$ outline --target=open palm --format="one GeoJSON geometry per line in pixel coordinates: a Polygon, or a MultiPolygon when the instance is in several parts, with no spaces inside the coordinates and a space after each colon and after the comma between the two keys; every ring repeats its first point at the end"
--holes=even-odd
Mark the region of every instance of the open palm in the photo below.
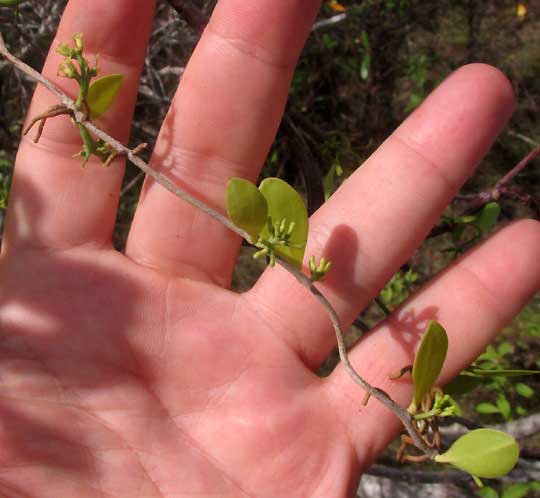
{"type": "MultiPolygon", "coordinates": [[[[312,373],[335,344],[329,320],[313,297],[280,268],[268,269],[251,291],[238,296],[227,289],[239,245],[238,237],[153,183],[147,180],[123,256],[112,248],[111,239],[123,170],[119,160],[107,169],[92,161],[84,170],[72,156],[80,147],[75,128],[64,117],[48,122],[38,145],[24,139],[18,155],[2,252],[0,322],[0,495],[38,498],[91,497],[346,497],[352,494],[360,474],[395,435],[399,425],[393,415],[375,401],[362,408],[359,389],[339,367],[325,380],[312,373]]],[[[346,326],[412,252],[492,142],[512,110],[512,92],[505,78],[493,68],[476,64],[457,71],[415,112],[312,218],[308,253],[334,260],[331,276],[320,285],[346,326]]],[[[223,211],[225,181],[233,175],[255,179],[277,128],[286,99],[291,74],[318,7],[318,1],[220,0],[185,74],[154,151],[153,165],[208,203],[223,211]]],[[[506,228],[434,280],[350,352],[353,363],[371,383],[388,391],[397,402],[406,403],[411,392],[407,382],[388,382],[388,374],[409,363],[423,327],[433,317],[444,323],[450,336],[449,359],[443,382],[472,360],[537,289],[540,275],[538,224],[526,220],[506,228]]],[[[121,72],[126,76],[125,90],[103,124],[115,137],[126,139],[151,22],[153,2],[146,0],[70,0],[56,42],[82,31],[88,53],[100,53],[102,73],[121,72]]],[[[29,114],[34,115],[56,102],[44,89],[38,87],[29,114]]],[[[60,57],[51,52],[43,73],[54,79],[60,57]]],[[[57,81],[72,92],[66,80],[57,81]]]]}

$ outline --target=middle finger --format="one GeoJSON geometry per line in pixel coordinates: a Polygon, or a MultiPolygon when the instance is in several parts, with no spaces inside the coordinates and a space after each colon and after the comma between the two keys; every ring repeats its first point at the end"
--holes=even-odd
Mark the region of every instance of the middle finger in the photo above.
{"type": "MultiPolygon", "coordinates": [[[[224,211],[226,181],[233,175],[255,180],[273,140],[283,112],[292,75],[298,56],[308,34],[320,2],[315,0],[274,1],[220,0],[183,76],[179,89],[160,133],[151,166],[163,172],[196,196],[219,210],[224,211]]],[[[224,285],[228,285],[240,239],[229,230],[147,179],[133,223],[126,250],[127,255],[140,263],[176,274],[201,276],[224,285]]]]}

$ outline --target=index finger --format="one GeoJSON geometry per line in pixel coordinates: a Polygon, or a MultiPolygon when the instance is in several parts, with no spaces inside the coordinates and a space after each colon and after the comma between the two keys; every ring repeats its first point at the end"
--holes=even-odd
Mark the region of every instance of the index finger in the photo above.
{"type": "MultiPolygon", "coordinates": [[[[79,132],[66,115],[47,120],[41,138],[37,144],[33,142],[34,130],[22,139],[16,162],[10,200],[3,251],[16,247],[68,248],[85,244],[109,245],[114,224],[119,193],[124,170],[119,160],[106,169],[94,158],[83,169],[80,159],[72,157],[83,148],[79,132]]],[[[83,0],[71,0],[66,7],[56,36],[44,66],[43,74],[70,95],[76,97],[79,87],[73,80],[57,76],[59,64],[64,58],[55,51],[60,42],[73,44],[72,36],[80,32],[83,36],[84,54],[92,64],[98,54],[100,74],[122,73],[123,84],[119,95],[110,110],[100,121],[100,125],[118,140],[125,142],[128,138],[132,114],[136,98],[139,78],[150,32],[154,0],[94,0],[90,2],[83,0]]],[[[38,85],[29,109],[27,121],[59,102],[46,88],[38,85]]]]}

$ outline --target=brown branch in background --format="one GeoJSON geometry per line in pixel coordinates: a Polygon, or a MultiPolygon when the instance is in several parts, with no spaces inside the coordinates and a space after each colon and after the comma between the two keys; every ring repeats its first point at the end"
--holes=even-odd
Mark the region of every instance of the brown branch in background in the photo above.
{"type": "Polygon", "coordinates": [[[509,135],[517,138],[534,147],[540,146],[540,142],[537,141],[533,139],[518,132],[511,130],[510,130],[506,133],[509,135]]]}
{"type": "Polygon", "coordinates": [[[123,188],[120,195],[121,197],[127,194],[144,176],[144,172],[140,171],[137,175],[128,182],[123,188]]]}
{"type": "MultiPolygon", "coordinates": [[[[492,188],[476,194],[457,194],[454,199],[460,201],[466,201],[466,205],[463,210],[464,214],[477,212],[481,208],[488,203],[493,201],[497,201],[503,197],[512,198],[523,204],[528,204],[534,211],[537,217],[540,217],[540,199],[525,192],[518,188],[509,186],[509,183],[535,159],[540,155],[540,144],[529,138],[514,132],[507,132],[511,135],[519,138],[530,144],[535,146],[531,151],[516,164],[508,173],[498,180],[492,188]]],[[[450,223],[444,223],[434,226],[427,238],[432,238],[452,231],[454,226],[450,223]]]]}
{"type": "Polygon", "coordinates": [[[515,189],[508,187],[508,185],[513,179],[519,173],[532,161],[540,154],[540,146],[537,146],[527,154],[524,158],[519,161],[517,165],[513,168],[505,175],[497,181],[493,188],[471,196],[459,196],[458,199],[472,199],[466,210],[468,212],[474,212],[489,202],[499,200],[503,195],[507,195],[513,197],[519,196],[520,192],[515,189]]]}
{"type": "MultiPolygon", "coordinates": [[[[248,241],[250,234],[235,226],[229,218],[207,205],[179,187],[165,176],[151,168],[145,161],[138,157],[135,150],[131,150],[109,135],[87,119],[87,114],[80,111],[75,107],[75,102],[65,94],[53,83],[29,66],[18,59],[9,52],[0,33],[0,54],[4,55],[13,65],[42,84],[61,100],[63,105],[71,111],[73,120],[78,124],[83,125],[90,132],[108,144],[116,153],[124,155],[136,166],[162,186],[172,193],[208,215],[248,241]]],[[[349,359],[339,318],[336,312],[325,296],[315,287],[309,277],[284,260],[278,262],[318,299],[327,313],[335,330],[340,358],[346,371],[353,380],[372,396],[382,403],[398,417],[414,442],[417,448],[431,459],[436,455],[437,451],[429,447],[418,432],[414,422],[408,412],[391,399],[387,393],[380,389],[372,386],[356,372],[349,359]]]]}
{"type": "Polygon", "coordinates": [[[178,13],[180,17],[184,19],[188,25],[192,28],[202,32],[208,23],[209,20],[207,16],[191,3],[190,0],[167,0],[171,7],[178,13]]]}

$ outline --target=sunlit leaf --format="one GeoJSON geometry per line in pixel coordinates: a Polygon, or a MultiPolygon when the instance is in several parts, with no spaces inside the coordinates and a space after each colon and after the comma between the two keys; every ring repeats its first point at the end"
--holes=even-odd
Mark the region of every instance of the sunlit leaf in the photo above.
{"type": "Polygon", "coordinates": [[[505,419],[509,419],[511,416],[511,406],[508,400],[505,395],[499,395],[497,398],[497,407],[505,419]]]}
{"type": "Polygon", "coordinates": [[[522,383],[517,383],[515,386],[516,391],[519,395],[524,397],[527,398],[532,398],[534,395],[534,391],[529,385],[522,383]]]}
{"type": "Polygon", "coordinates": [[[435,461],[441,463],[448,463],[467,472],[472,475],[482,478],[494,478],[502,476],[510,472],[517,462],[519,455],[519,447],[516,441],[509,435],[503,432],[490,429],[478,429],[470,432],[458,439],[446,452],[435,457],[435,461]]]}
{"type": "Polygon", "coordinates": [[[515,411],[518,416],[521,417],[527,416],[529,412],[528,411],[528,410],[523,407],[518,405],[519,406],[515,406],[515,411]]]}
{"type": "Polygon", "coordinates": [[[451,219],[457,224],[469,224],[475,222],[477,218],[477,215],[464,215],[460,216],[455,216],[451,219]]]}
{"type": "Polygon", "coordinates": [[[504,489],[502,493],[501,498],[523,498],[529,494],[529,492],[533,490],[531,483],[516,483],[510,485],[504,489]]]}
{"type": "Polygon", "coordinates": [[[514,352],[514,347],[510,342],[506,341],[503,341],[497,348],[497,353],[501,356],[505,356],[510,354],[514,352]]]}
{"type": "Polygon", "coordinates": [[[363,30],[361,34],[361,38],[364,49],[364,55],[363,59],[361,63],[360,72],[361,77],[364,81],[368,79],[371,65],[371,57],[370,50],[369,37],[367,31],[363,30]]]}
{"type": "Polygon", "coordinates": [[[0,0],[0,7],[7,7],[16,6],[22,1],[20,0],[0,0]]]}
{"type": "Polygon", "coordinates": [[[500,413],[499,409],[494,405],[491,403],[486,402],[482,402],[482,403],[477,404],[476,409],[477,412],[481,414],[496,414],[500,413]]]}
{"type": "Polygon", "coordinates": [[[335,178],[340,176],[343,174],[343,170],[337,158],[332,165],[328,172],[323,179],[323,188],[326,202],[335,190],[336,187],[335,182],[335,178]]]}
{"type": "Polygon", "coordinates": [[[94,80],[90,85],[87,96],[86,101],[90,110],[90,118],[93,119],[100,117],[108,110],[113,103],[121,87],[123,79],[123,75],[119,74],[110,74],[94,80]]]}
{"type": "Polygon", "coordinates": [[[254,184],[242,178],[231,178],[227,184],[227,211],[230,218],[236,226],[244,230],[250,235],[252,244],[256,241],[266,222],[268,213],[268,206],[265,198],[254,184]]]}
{"type": "Polygon", "coordinates": [[[361,65],[360,72],[361,79],[365,81],[369,78],[369,74],[371,63],[371,57],[369,53],[366,53],[364,57],[363,58],[361,65]]]}
{"type": "MultiPolygon", "coordinates": [[[[283,180],[276,178],[267,178],[261,182],[259,188],[262,194],[266,199],[268,206],[268,214],[274,223],[281,222],[284,218],[288,226],[293,221],[295,226],[289,243],[296,247],[278,246],[274,247],[276,255],[280,256],[300,269],[301,268],[308,234],[308,214],[304,201],[298,192],[283,180]]],[[[261,232],[263,237],[269,237],[270,233],[266,225],[261,232]]]]}
{"type": "Polygon", "coordinates": [[[443,327],[437,321],[431,321],[428,326],[416,354],[412,372],[414,387],[414,394],[413,403],[417,408],[426,394],[431,390],[440,374],[446,357],[448,346],[448,337],[443,327]]]}
{"type": "Polygon", "coordinates": [[[496,490],[488,486],[485,487],[477,491],[476,494],[481,498],[499,498],[499,496],[496,490]]]}

